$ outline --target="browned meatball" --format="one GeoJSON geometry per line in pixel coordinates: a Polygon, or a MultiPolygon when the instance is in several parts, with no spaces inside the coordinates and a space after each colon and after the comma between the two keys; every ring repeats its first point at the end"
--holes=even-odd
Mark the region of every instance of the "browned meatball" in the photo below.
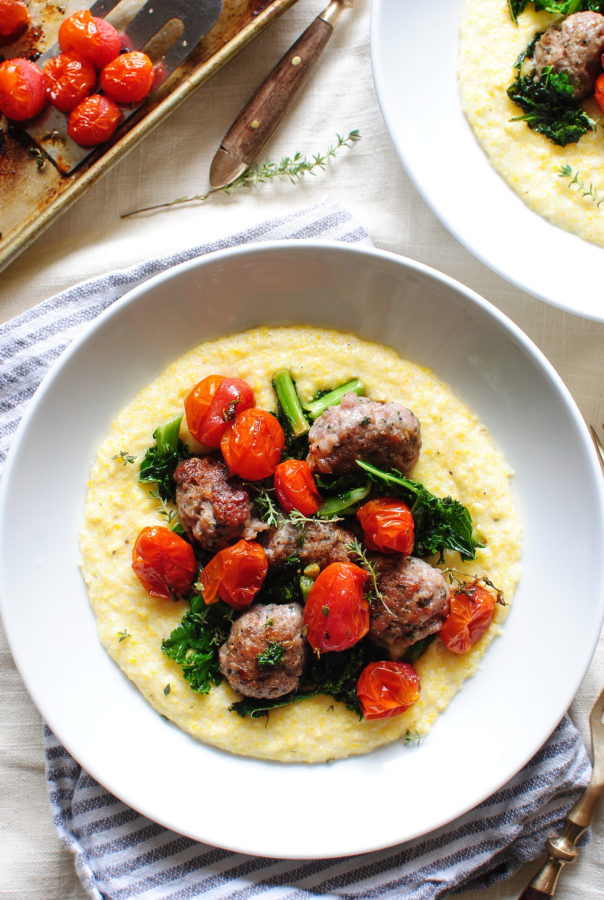
{"type": "Polygon", "coordinates": [[[552,66],[557,73],[566,73],[573,88],[573,97],[580,99],[593,92],[595,81],[598,75],[602,71],[601,56],[604,49],[604,16],[595,12],[585,11],[572,14],[564,20],[549,27],[540,38],[535,47],[534,58],[537,74],[540,74],[545,67],[552,66]]]}
{"type": "Polygon", "coordinates": [[[191,457],[179,464],[174,475],[176,486],[176,503],[180,520],[187,533],[206,550],[217,551],[241,539],[250,540],[267,527],[258,519],[251,517],[252,504],[248,492],[238,479],[229,477],[226,465],[217,456],[191,457]]]}
{"type": "Polygon", "coordinates": [[[233,623],[228,639],[219,649],[219,662],[221,671],[233,689],[248,697],[271,699],[284,696],[297,688],[304,669],[308,650],[308,646],[302,634],[303,622],[303,611],[299,604],[258,604],[253,605],[233,623]]]}
{"type": "Polygon", "coordinates": [[[309,453],[307,461],[314,472],[325,474],[340,474],[359,470],[355,462],[360,459],[386,469],[395,468],[405,473],[410,471],[417,461],[421,445],[419,421],[411,411],[397,403],[383,403],[349,393],[344,396],[340,404],[329,408],[316,419],[309,432],[309,453]]]}
{"type": "Polygon", "coordinates": [[[393,659],[399,659],[413,643],[440,630],[449,611],[449,587],[441,571],[420,559],[413,557],[394,557],[376,554],[372,559],[377,569],[377,586],[383,597],[372,602],[369,636],[372,642],[386,648],[393,659]]]}
{"type": "Polygon", "coordinates": [[[354,533],[334,522],[313,520],[305,523],[299,528],[288,522],[261,539],[270,568],[282,565],[291,556],[298,557],[302,566],[316,562],[322,569],[332,562],[343,562],[352,561],[355,557],[349,546],[354,540],[354,533]]]}

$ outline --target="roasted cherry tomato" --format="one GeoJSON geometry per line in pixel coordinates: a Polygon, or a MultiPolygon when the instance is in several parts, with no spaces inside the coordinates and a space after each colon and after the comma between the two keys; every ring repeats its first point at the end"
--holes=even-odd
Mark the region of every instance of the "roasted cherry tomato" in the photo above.
{"type": "Polygon", "coordinates": [[[594,91],[594,98],[600,108],[604,111],[604,72],[597,77],[595,84],[594,91]]]}
{"type": "Polygon", "coordinates": [[[369,629],[370,617],[369,601],[363,595],[364,584],[369,576],[368,572],[351,563],[335,562],[327,566],[319,575],[309,591],[304,610],[304,622],[307,627],[307,639],[314,650],[323,651],[342,651],[354,645],[366,635],[369,629]]]}
{"type": "Polygon", "coordinates": [[[134,544],[132,567],[146,591],[152,596],[166,599],[186,595],[192,587],[197,575],[198,567],[192,546],[185,540],[170,529],[160,526],[148,526],[141,531],[134,544]]]}
{"type": "Polygon", "coordinates": [[[272,475],[280,459],[285,441],[283,429],[274,415],[264,410],[253,407],[238,413],[232,424],[226,429],[220,444],[223,456],[231,473],[235,474],[246,480],[257,481],[272,475]]]}
{"type": "Polygon", "coordinates": [[[361,711],[365,719],[389,718],[398,715],[406,710],[418,700],[420,695],[420,679],[413,667],[406,663],[394,661],[378,661],[369,663],[362,671],[357,683],[357,695],[361,711]]]}
{"type": "Polygon", "coordinates": [[[450,602],[450,611],[439,634],[441,639],[450,650],[458,654],[466,653],[479,639],[487,630],[493,617],[496,599],[492,593],[477,583],[469,583],[454,593],[450,602]]]}
{"type": "Polygon", "coordinates": [[[295,509],[305,516],[312,516],[321,506],[322,500],[318,492],[312,472],[309,466],[304,460],[289,459],[279,463],[274,474],[274,487],[279,502],[283,509],[288,513],[295,509]]]}
{"type": "Polygon", "coordinates": [[[140,102],[147,96],[154,82],[154,69],[152,61],[145,53],[138,51],[131,51],[119,55],[102,69],[100,76],[100,85],[105,94],[119,103],[127,104],[140,102]]]}
{"type": "Polygon", "coordinates": [[[247,608],[262,585],[268,569],[267,557],[263,547],[256,542],[242,540],[218,552],[202,570],[199,581],[205,604],[215,603],[219,598],[231,606],[240,609],[247,608]]]}
{"type": "Polygon", "coordinates": [[[363,528],[364,536],[364,541],[368,549],[380,551],[396,551],[407,555],[412,552],[414,541],[414,520],[410,509],[403,501],[393,498],[384,497],[368,501],[357,512],[357,518],[363,528]]]}
{"type": "Polygon", "coordinates": [[[44,85],[47,97],[56,108],[63,112],[69,112],[94,90],[96,82],[96,71],[92,63],[73,53],[61,53],[47,61],[43,71],[44,85]]]}
{"type": "Polygon", "coordinates": [[[232,378],[219,375],[210,375],[200,381],[189,393],[185,399],[184,404],[188,428],[196,439],[207,446],[219,448],[222,437],[228,426],[238,413],[253,406],[255,401],[252,389],[246,382],[238,378],[232,378]]]}
{"type": "Polygon", "coordinates": [[[100,70],[118,56],[121,50],[122,41],[119,34],[115,28],[103,18],[93,17],[87,8],[73,13],[64,20],[59,29],[58,37],[60,46],[63,51],[72,51],[93,63],[100,70]]]}
{"type": "Polygon", "coordinates": [[[115,102],[109,98],[99,94],[94,94],[87,97],[76,106],[69,115],[68,124],[68,134],[75,142],[84,147],[91,147],[109,140],[122,120],[122,115],[121,111],[115,102]]]}
{"type": "Polygon", "coordinates": [[[0,0],[0,46],[4,46],[14,42],[25,33],[30,23],[30,15],[27,6],[20,0],[0,0]]]}
{"type": "Polygon", "coordinates": [[[0,110],[7,118],[17,121],[24,121],[32,118],[42,110],[46,103],[42,72],[34,63],[22,58],[13,58],[0,63],[0,110]]]}

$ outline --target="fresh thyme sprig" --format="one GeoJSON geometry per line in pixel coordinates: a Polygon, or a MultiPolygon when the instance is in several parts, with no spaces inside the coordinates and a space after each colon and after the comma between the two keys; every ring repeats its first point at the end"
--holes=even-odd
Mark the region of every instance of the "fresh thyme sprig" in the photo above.
{"type": "Polygon", "coordinates": [[[121,461],[124,467],[128,464],[132,464],[136,461],[136,456],[131,454],[123,450],[116,454],[112,458],[112,460],[117,461],[121,461]]]}
{"type": "Polygon", "coordinates": [[[566,164],[558,169],[558,176],[569,179],[568,186],[570,190],[576,185],[577,192],[582,197],[590,200],[599,208],[604,201],[604,193],[600,193],[596,186],[591,182],[588,184],[580,178],[580,174],[579,170],[574,170],[570,164],[566,164]]]}
{"type": "Polygon", "coordinates": [[[158,491],[151,490],[148,495],[159,502],[157,509],[158,513],[166,519],[168,527],[173,531],[181,532],[182,528],[175,509],[169,507],[167,502],[161,496],[158,491]]]}
{"type": "Polygon", "coordinates": [[[364,548],[356,537],[351,543],[346,545],[346,548],[357,557],[362,566],[370,575],[372,585],[372,589],[371,593],[374,598],[378,600],[384,601],[383,595],[378,586],[377,581],[377,573],[375,567],[368,558],[365,548],[364,548]]]}
{"type": "Polygon", "coordinates": [[[278,164],[267,159],[264,163],[251,166],[241,175],[231,183],[222,187],[209,190],[208,192],[148,206],[122,214],[120,218],[126,218],[146,212],[161,210],[184,204],[196,202],[203,203],[216,193],[230,194],[242,188],[253,187],[274,179],[288,180],[294,185],[307,174],[316,175],[325,170],[330,159],[336,156],[342,148],[349,148],[361,139],[360,130],[354,129],[345,136],[336,135],[336,143],[325,152],[306,157],[298,150],[292,157],[284,156],[278,164]]]}

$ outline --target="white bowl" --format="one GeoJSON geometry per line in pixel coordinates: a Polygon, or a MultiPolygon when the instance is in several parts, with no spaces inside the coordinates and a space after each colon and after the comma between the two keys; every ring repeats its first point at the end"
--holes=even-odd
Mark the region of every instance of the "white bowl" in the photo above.
{"type": "Polygon", "coordinates": [[[405,841],[442,825],[477,804],[509,779],[546,740],[573,699],[595,648],[604,613],[602,548],[604,536],[602,479],[588,433],[578,411],[556,373],[526,336],[490,304],[454,281],[419,264],[385,253],[343,245],[292,242],[246,246],[185,263],[142,284],[101,315],[64,355],[37,393],[16,436],[5,474],[0,507],[0,563],[3,618],[15,661],[42,716],[81,765],[114,794],[153,820],[196,839],[250,854],[302,858],[355,854],[405,841]],[[257,325],[297,322],[353,331],[363,337],[393,346],[401,355],[433,369],[480,416],[515,471],[514,488],[524,531],[523,576],[502,636],[488,650],[479,675],[469,681],[419,747],[387,746],[369,755],[318,766],[285,765],[238,758],[199,743],[158,716],[118,670],[101,646],[79,571],[78,538],[90,461],[116,412],[169,362],[204,339],[257,325]],[[265,797],[302,798],[285,828],[272,803],[257,802],[265,797]]]}
{"type": "Polygon", "coordinates": [[[371,55],[375,86],[386,125],[400,159],[421,195],[451,233],[474,255],[503,278],[553,306],[604,323],[604,292],[601,286],[603,249],[555,226],[530,209],[491,166],[463,113],[458,86],[459,29],[463,0],[424,0],[410,4],[397,0],[372,0],[371,55]],[[530,240],[520,241],[517,235],[530,235],[530,240]]]}

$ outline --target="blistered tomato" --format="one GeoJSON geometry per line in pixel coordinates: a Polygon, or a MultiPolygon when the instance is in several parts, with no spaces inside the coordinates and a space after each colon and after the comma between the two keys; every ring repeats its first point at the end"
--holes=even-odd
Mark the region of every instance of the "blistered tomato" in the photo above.
{"type": "Polygon", "coordinates": [[[0,110],[7,118],[17,121],[24,121],[30,119],[39,113],[47,105],[42,73],[34,63],[22,58],[14,58],[0,63],[0,110]]]}
{"type": "Polygon", "coordinates": [[[72,51],[93,63],[97,69],[101,69],[119,55],[121,48],[121,38],[115,27],[102,18],[92,16],[89,10],[85,9],[76,12],[67,17],[60,26],[58,36],[60,48],[64,51],[72,51]]]}
{"type": "Polygon", "coordinates": [[[100,75],[100,85],[105,94],[119,103],[126,104],[139,102],[146,97],[154,83],[154,68],[151,60],[145,53],[138,51],[132,51],[121,54],[103,68],[100,75]]]}
{"type": "Polygon", "coordinates": [[[407,555],[412,552],[414,541],[414,520],[410,509],[403,501],[393,498],[379,498],[366,502],[357,512],[357,518],[363,528],[365,545],[371,550],[384,551],[396,551],[407,555]]]}
{"type": "Polygon", "coordinates": [[[274,474],[274,486],[278,501],[284,510],[288,513],[295,509],[305,516],[312,516],[320,508],[322,501],[317,489],[312,471],[305,461],[293,459],[289,459],[279,463],[274,474]]]}
{"type": "Polygon", "coordinates": [[[178,597],[186,595],[191,589],[197,575],[198,567],[192,546],[184,539],[169,529],[161,526],[151,526],[143,529],[138,536],[133,549],[132,567],[144,588],[151,596],[167,599],[174,596],[178,597]]]}
{"type": "Polygon", "coordinates": [[[370,621],[370,609],[368,600],[364,597],[363,588],[370,573],[351,563],[336,562],[330,564],[322,571],[314,582],[309,592],[304,609],[304,622],[307,628],[307,639],[314,650],[325,651],[342,651],[354,645],[368,633],[370,621]]]}
{"type": "Polygon", "coordinates": [[[601,73],[596,80],[594,90],[594,98],[600,108],[604,111],[604,73],[601,73]]]}
{"type": "Polygon", "coordinates": [[[208,446],[217,448],[226,429],[238,413],[254,405],[254,395],[250,386],[242,379],[216,375],[210,375],[200,381],[189,393],[185,399],[184,404],[188,428],[195,439],[208,446]]]}
{"type": "Polygon", "coordinates": [[[226,430],[221,440],[220,447],[230,472],[246,480],[255,481],[263,479],[273,474],[280,459],[285,441],[283,429],[274,415],[264,410],[253,407],[238,413],[233,423],[226,430]]]}
{"type": "Polygon", "coordinates": [[[420,680],[416,672],[410,664],[394,661],[376,661],[368,664],[363,670],[357,682],[357,696],[362,713],[365,719],[389,718],[401,714],[420,698],[420,680]]]}
{"type": "Polygon", "coordinates": [[[20,0],[0,0],[0,46],[4,46],[14,42],[26,32],[30,22],[30,15],[27,6],[20,0]]]}
{"type": "Polygon", "coordinates": [[[239,610],[249,606],[262,585],[268,569],[267,557],[263,547],[254,541],[241,540],[236,543],[218,552],[202,570],[199,580],[201,591],[206,604],[215,603],[219,598],[239,610]]]}
{"type": "Polygon", "coordinates": [[[43,72],[44,85],[47,97],[56,108],[64,112],[69,112],[94,90],[96,82],[96,71],[92,63],[72,53],[59,53],[48,61],[44,67],[43,72]]]}
{"type": "Polygon", "coordinates": [[[69,113],[68,126],[68,134],[75,142],[84,147],[92,147],[109,140],[122,120],[122,115],[121,111],[115,102],[109,98],[98,94],[92,94],[82,101],[69,113]]]}
{"type": "Polygon", "coordinates": [[[450,650],[458,654],[467,653],[487,630],[492,620],[495,608],[496,598],[491,592],[477,583],[470,583],[460,589],[451,597],[450,606],[450,611],[439,634],[440,638],[450,650]]]}

